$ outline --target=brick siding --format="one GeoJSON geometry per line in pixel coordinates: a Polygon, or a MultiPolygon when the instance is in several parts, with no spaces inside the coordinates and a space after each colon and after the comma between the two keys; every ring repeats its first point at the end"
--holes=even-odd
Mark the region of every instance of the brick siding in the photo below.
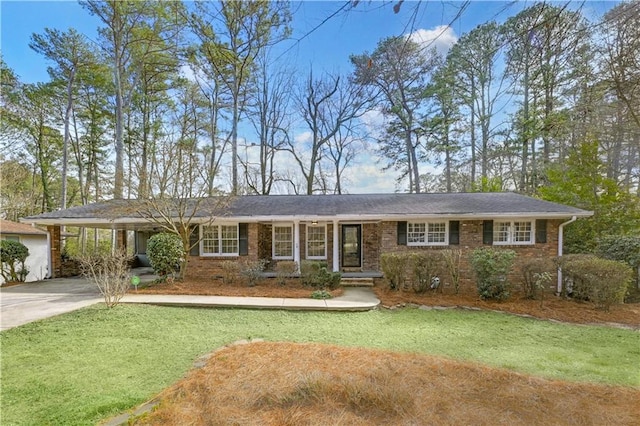
{"type": "MultiPolygon", "coordinates": [[[[428,250],[461,249],[463,253],[461,264],[461,287],[475,288],[475,281],[468,257],[475,248],[484,247],[482,235],[483,221],[479,220],[460,221],[460,245],[429,247],[397,245],[397,222],[364,223],[362,227],[362,246],[363,258],[362,271],[378,271],[380,267],[380,257],[381,253],[428,250]]],[[[273,270],[276,262],[272,260],[272,225],[251,223],[248,227],[249,237],[249,256],[224,257],[190,256],[187,277],[209,277],[222,275],[221,263],[226,260],[239,261],[265,259],[270,261],[268,268],[273,270]]],[[[520,267],[526,259],[547,257],[551,258],[557,255],[558,233],[559,220],[549,220],[547,224],[547,242],[527,245],[492,246],[497,249],[513,249],[517,254],[514,270],[510,277],[512,282],[517,283],[522,280],[520,267]]],[[[333,260],[333,224],[326,224],[327,238],[327,264],[331,268],[333,260]]],[[[306,257],[306,225],[300,224],[300,256],[303,261],[306,257]]]]}

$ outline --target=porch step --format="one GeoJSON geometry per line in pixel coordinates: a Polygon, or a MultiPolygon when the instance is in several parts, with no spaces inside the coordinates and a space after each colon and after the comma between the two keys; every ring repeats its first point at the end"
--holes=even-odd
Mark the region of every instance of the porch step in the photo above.
{"type": "Polygon", "coordinates": [[[374,287],[374,278],[370,277],[341,277],[341,285],[344,287],[374,287]]]}

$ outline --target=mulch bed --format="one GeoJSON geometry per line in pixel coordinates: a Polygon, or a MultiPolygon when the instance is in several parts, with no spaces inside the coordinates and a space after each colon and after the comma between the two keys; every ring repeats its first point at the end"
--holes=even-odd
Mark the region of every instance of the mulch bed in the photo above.
{"type": "Polygon", "coordinates": [[[537,318],[584,324],[615,325],[623,325],[640,330],[640,303],[612,306],[610,312],[597,309],[593,303],[576,301],[571,299],[566,299],[550,295],[546,296],[541,305],[540,301],[525,299],[521,293],[516,292],[507,300],[502,302],[481,300],[477,294],[466,292],[458,294],[429,292],[422,294],[417,294],[412,291],[396,291],[377,285],[374,290],[383,306],[392,307],[410,304],[417,305],[479,308],[485,310],[499,311],[531,316],[537,318]]]}
{"type": "MultiPolygon", "coordinates": [[[[309,287],[302,286],[299,279],[290,279],[286,280],[284,285],[279,284],[276,278],[266,278],[260,281],[254,286],[248,286],[246,282],[242,282],[227,284],[220,278],[213,278],[205,280],[195,280],[191,279],[178,282],[157,283],[137,290],[137,294],[177,294],[246,297],[275,297],[298,298],[309,298],[314,289],[309,287]]],[[[342,295],[343,290],[340,288],[329,291],[335,297],[342,295]]],[[[131,294],[135,294],[135,290],[131,290],[131,294]]]]}

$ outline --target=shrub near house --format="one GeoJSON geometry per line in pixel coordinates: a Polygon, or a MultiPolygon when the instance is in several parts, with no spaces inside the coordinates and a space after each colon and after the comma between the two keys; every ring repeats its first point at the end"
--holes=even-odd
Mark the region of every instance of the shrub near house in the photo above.
{"type": "Polygon", "coordinates": [[[633,275],[631,267],[621,262],[601,258],[591,255],[570,255],[559,259],[558,262],[562,269],[564,278],[567,283],[566,288],[570,289],[572,296],[579,299],[591,300],[600,308],[608,311],[612,305],[623,303],[626,292],[633,275]]]}
{"type": "Polygon", "coordinates": [[[0,260],[2,264],[0,273],[6,282],[24,282],[29,272],[25,265],[25,261],[29,255],[29,250],[25,245],[17,241],[9,240],[2,240],[0,243],[0,260]]]}
{"type": "Polygon", "coordinates": [[[473,251],[471,255],[471,264],[475,273],[478,292],[482,299],[506,300],[510,295],[510,284],[508,280],[508,276],[513,265],[516,255],[515,251],[511,250],[500,250],[489,248],[480,248],[473,251]]]}
{"type": "Polygon", "coordinates": [[[156,273],[162,277],[176,274],[179,270],[180,263],[184,256],[181,238],[175,234],[165,233],[161,233],[153,236],[148,240],[147,247],[147,253],[151,265],[156,273]]]}

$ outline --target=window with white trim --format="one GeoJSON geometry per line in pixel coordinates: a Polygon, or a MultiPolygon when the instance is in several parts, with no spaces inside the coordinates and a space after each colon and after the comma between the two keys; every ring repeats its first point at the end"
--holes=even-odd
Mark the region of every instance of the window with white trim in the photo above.
{"type": "Polygon", "coordinates": [[[230,225],[214,224],[216,225],[202,226],[202,238],[201,243],[202,249],[201,251],[202,255],[221,256],[237,256],[239,251],[238,234],[238,224],[230,225]]]}
{"type": "Polygon", "coordinates": [[[308,259],[326,259],[326,226],[322,225],[319,226],[314,225],[306,227],[307,253],[306,255],[308,259]]]}
{"type": "Polygon", "coordinates": [[[293,225],[273,225],[273,259],[293,259],[293,225]]]}
{"type": "Polygon", "coordinates": [[[424,245],[448,245],[448,222],[407,222],[407,245],[419,246],[424,245]]]}
{"type": "Polygon", "coordinates": [[[500,222],[495,220],[493,230],[493,238],[494,244],[501,245],[506,245],[510,244],[515,245],[519,245],[534,244],[534,228],[533,221],[504,221],[500,222]]]}

